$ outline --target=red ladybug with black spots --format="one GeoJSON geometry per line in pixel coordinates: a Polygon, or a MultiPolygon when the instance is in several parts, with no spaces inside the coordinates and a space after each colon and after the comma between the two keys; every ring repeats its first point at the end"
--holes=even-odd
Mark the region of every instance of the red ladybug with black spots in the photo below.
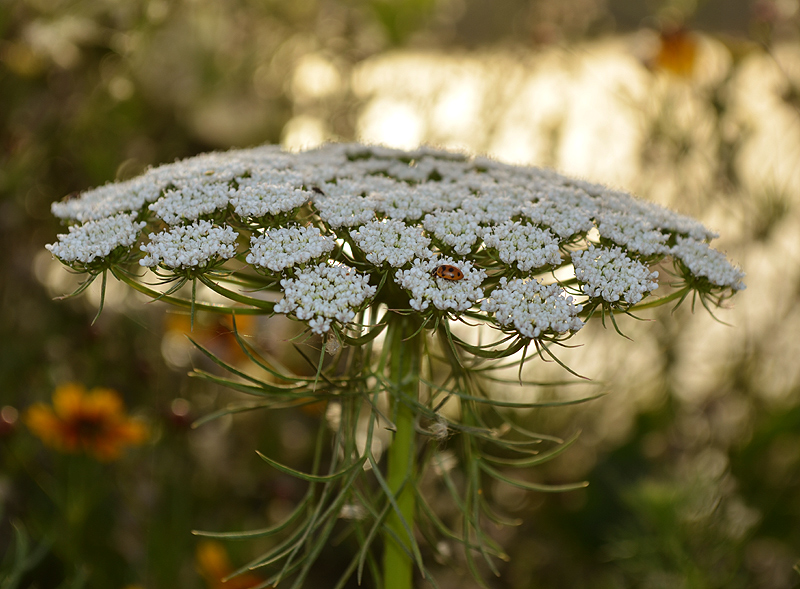
{"type": "Polygon", "coordinates": [[[456,281],[464,279],[464,273],[458,268],[456,266],[445,264],[437,267],[434,271],[434,275],[445,280],[456,281]]]}

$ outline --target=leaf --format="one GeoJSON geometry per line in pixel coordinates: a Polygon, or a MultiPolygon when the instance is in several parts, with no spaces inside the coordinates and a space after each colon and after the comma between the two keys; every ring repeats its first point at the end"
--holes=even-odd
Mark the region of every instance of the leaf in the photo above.
{"type": "Polygon", "coordinates": [[[200,276],[200,281],[209,288],[228,299],[247,305],[268,311],[273,313],[275,303],[270,301],[266,301],[231,291],[211,280],[206,276],[200,276]]]}
{"type": "Polygon", "coordinates": [[[281,464],[258,451],[256,452],[260,458],[278,470],[295,477],[311,482],[330,482],[338,479],[358,468],[362,468],[367,456],[363,455],[360,459],[342,470],[330,475],[314,475],[301,472],[281,464]]]}
{"type": "Polygon", "coordinates": [[[579,483],[557,485],[541,484],[528,482],[510,478],[506,476],[484,463],[479,463],[480,468],[489,475],[496,479],[521,489],[533,491],[546,492],[562,492],[576,490],[588,487],[588,482],[584,481],[579,483]]]}
{"type": "Polygon", "coordinates": [[[195,530],[190,531],[193,535],[207,537],[232,540],[241,540],[274,535],[289,527],[301,516],[313,497],[309,492],[296,507],[290,515],[281,523],[271,527],[241,532],[214,532],[195,530]]]}
{"type": "Polygon", "coordinates": [[[495,464],[512,466],[516,468],[524,468],[543,463],[554,458],[565,451],[579,438],[580,431],[570,438],[547,452],[543,452],[537,456],[515,459],[495,457],[487,454],[482,454],[482,458],[487,461],[495,464]]]}
{"type": "MultiPolygon", "coordinates": [[[[266,384],[261,380],[244,372],[239,370],[232,365],[226,362],[202,345],[189,336],[188,338],[192,343],[196,347],[205,355],[215,363],[226,370],[246,380],[259,384],[266,384]]],[[[277,387],[283,389],[289,389],[286,387],[277,387]]]]}
{"type": "Polygon", "coordinates": [[[178,297],[167,296],[136,281],[118,268],[112,267],[111,270],[113,275],[119,280],[127,284],[133,289],[146,295],[155,300],[162,300],[166,302],[183,308],[199,310],[221,314],[231,314],[235,312],[239,314],[264,314],[268,313],[264,309],[235,307],[210,303],[193,303],[190,299],[186,299],[178,297]]]}
{"type": "Polygon", "coordinates": [[[361,346],[375,339],[385,328],[388,323],[384,322],[377,325],[365,334],[357,338],[353,338],[342,333],[342,341],[348,345],[353,346],[361,346]]]}
{"type": "Polygon", "coordinates": [[[263,397],[272,395],[293,396],[311,394],[311,390],[306,386],[291,388],[285,388],[261,382],[257,386],[251,385],[227,378],[215,375],[199,369],[195,369],[189,375],[190,377],[199,378],[213,382],[240,392],[255,396],[263,397]]]}

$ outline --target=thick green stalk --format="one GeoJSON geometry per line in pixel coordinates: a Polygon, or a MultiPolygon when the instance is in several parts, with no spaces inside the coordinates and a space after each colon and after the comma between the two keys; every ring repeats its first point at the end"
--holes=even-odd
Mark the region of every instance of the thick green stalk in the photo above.
{"type": "Polygon", "coordinates": [[[415,501],[414,486],[416,482],[415,443],[415,414],[409,403],[417,402],[419,393],[420,369],[423,335],[415,318],[407,316],[395,316],[388,327],[386,344],[390,350],[389,379],[391,386],[392,413],[396,428],[392,443],[387,452],[388,467],[387,482],[395,497],[402,519],[393,508],[385,524],[390,532],[385,535],[385,549],[383,563],[384,589],[412,589],[414,564],[409,536],[403,521],[414,531],[415,501]],[[398,545],[398,539],[403,543],[403,547],[398,545]]]}

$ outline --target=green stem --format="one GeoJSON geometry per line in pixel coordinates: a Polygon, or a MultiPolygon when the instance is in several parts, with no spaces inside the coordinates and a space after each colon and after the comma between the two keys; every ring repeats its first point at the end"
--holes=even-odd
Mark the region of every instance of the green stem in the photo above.
{"type": "Polygon", "coordinates": [[[415,317],[395,315],[389,323],[386,344],[390,350],[389,380],[391,387],[392,414],[396,428],[393,441],[387,452],[388,467],[387,482],[396,499],[400,514],[393,509],[386,519],[386,526],[390,532],[385,535],[385,549],[383,561],[384,589],[411,589],[413,585],[412,541],[402,520],[414,531],[416,470],[415,455],[415,415],[412,405],[418,400],[420,379],[420,362],[424,335],[419,329],[419,324],[415,317]],[[397,538],[403,543],[400,547],[397,538]]]}

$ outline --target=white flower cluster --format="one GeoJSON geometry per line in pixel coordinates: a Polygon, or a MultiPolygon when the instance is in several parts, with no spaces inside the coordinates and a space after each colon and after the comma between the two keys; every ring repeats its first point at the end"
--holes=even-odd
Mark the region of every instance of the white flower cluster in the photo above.
{"type": "Polygon", "coordinates": [[[358,246],[365,254],[368,261],[376,266],[380,266],[385,262],[396,268],[401,267],[416,257],[421,258],[429,258],[434,254],[427,248],[431,240],[424,235],[419,227],[410,226],[399,220],[393,219],[374,220],[354,231],[350,231],[350,235],[358,246]]]}
{"type": "Polygon", "coordinates": [[[319,228],[312,226],[294,227],[267,230],[264,234],[251,236],[251,249],[246,258],[247,263],[261,267],[265,267],[274,272],[280,272],[290,267],[301,265],[330,253],[337,246],[334,238],[322,235],[319,228]]]}
{"type": "Polygon", "coordinates": [[[136,242],[140,231],[145,226],[145,222],[135,222],[136,215],[121,213],[113,216],[90,221],[78,226],[69,226],[69,234],[59,234],[57,243],[45,245],[51,253],[66,263],[77,262],[88,264],[97,259],[101,259],[107,256],[118,247],[130,247],[136,242]]]}
{"type": "Polygon", "coordinates": [[[548,265],[556,267],[561,264],[561,257],[558,240],[549,230],[518,222],[508,221],[501,225],[494,226],[484,231],[484,243],[486,247],[496,249],[501,260],[505,263],[511,265],[515,263],[522,272],[544,267],[548,265]]]}
{"type": "Polygon", "coordinates": [[[237,233],[229,226],[217,227],[208,221],[201,221],[188,225],[176,226],[157,234],[149,233],[150,242],[139,247],[148,254],[139,261],[140,265],[148,267],[162,266],[172,269],[198,268],[220,259],[229,259],[236,254],[237,233]]]}
{"type": "Polygon", "coordinates": [[[521,213],[534,224],[547,227],[560,238],[567,239],[577,234],[588,232],[593,226],[592,220],[598,208],[594,200],[585,193],[573,187],[559,187],[546,192],[537,193],[537,199],[534,203],[523,205],[521,213]]]}
{"type": "Polygon", "coordinates": [[[432,303],[435,308],[444,311],[466,311],[483,298],[482,282],[486,277],[486,272],[481,269],[475,269],[470,261],[464,260],[456,261],[448,257],[438,257],[427,260],[416,259],[410,269],[398,271],[395,276],[395,282],[411,294],[409,305],[417,311],[424,311],[432,303]],[[450,280],[436,276],[435,271],[441,266],[454,266],[463,274],[463,278],[456,280],[450,280]]]}
{"type": "Polygon", "coordinates": [[[348,315],[369,297],[353,285],[357,283],[369,290],[367,278],[339,263],[358,267],[359,272],[393,272],[393,281],[406,291],[409,308],[459,313],[482,305],[484,277],[503,280],[483,309],[495,313],[503,326],[513,325],[523,335],[574,331],[578,321],[556,287],[543,287],[533,278],[546,270],[567,281],[573,272],[586,296],[622,306],[634,305],[657,287],[656,277],[641,260],[654,263],[671,256],[680,271],[705,280],[693,283],[703,288],[741,290],[743,273],[707,244],[716,235],[694,220],[626,194],[544,170],[423,148],[411,152],[373,146],[334,144],[303,153],[286,153],[274,146],[207,154],[151,169],[138,178],[98,188],[51,206],[57,217],[79,223],[47,248],[66,263],[99,263],[118,248],[134,249],[148,228],[134,219],[145,216],[150,221],[150,241],[142,246],[142,266],[200,270],[244,252],[249,238],[248,265],[295,276],[282,282],[286,294],[278,308],[309,320],[315,332],[329,331],[332,321],[348,322],[348,315]],[[221,227],[204,220],[211,214],[221,227]],[[436,276],[438,266],[453,266],[436,276]],[[525,272],[523,283],[510,280],[525,272]],[[351,288],[349,300],[340,289],[351,288]],[[335,301],[323,308],[321,300],[335,301]]]}
{"type": "Polygon", "coordinates": [[[264,178],[256,176],[239,180],[237,188],[230,190],[229,196],[230,202],[239,216],[260,218],[269,215],[275,215],[292,211],[308,202],[313,195],[309,192],[295,186],[300,181],[295,179],[295,184],[290,183],[274,184],[267,183],[264,178]]]}
{"type": "Polygon", "coordinates": [[[502,223],[510,219],[519,213],[523,205],[527,200],[520,201],[505,194],[498,188],[488,185],[484,182],[482,186],[484,192],[479,192],[477,196],[465,201],[462,206],[463,211],[474,216],[482,223],[502,223]]]}
{"type": "Polygon", "coordinates": [[[731,265],[724,254],[710,247],[707,243],[688,238],[678,237],[676,245],[671,250],[672,255],[681,260],[694,275],[707,278],[710,283],[718,286],[729,287],[736,291],[746,288],[743,282],[744,274],[740,269],[731,265]]]}
{"type": "Polygon", "coordinates": [[[458,211],[439,211],[426,215],[423,221],[424,228],[441,242],[453,249],[455,253],[462,256],[469,253],[481,234],[482,229],[477,216],[456,210],[458,211]]]}
{"type": "Polygon", "coordinates": [[[229,187],[226,183],[209,182],[193,184],[179,188],[168,189],[160,199],[149,205],[149,209],[155,213],[158,217],[170,225],[174,225],[187,221],[197,220],[200,216],[212,213],[217,210],[227,207],[229,201],[228,196],[229,187]]]}
{"type": "Polygon", "coordinates": [[[321,189],[323,193],[314,195],[313,202],[319,212],[320,218],[332,228],[360,226],[375,218],[376,201],[363,195],[369,186],[364,182],[349,181],[345,180],[335,184],[325,184],[321,189]]]}
{"type": "Polygon", "coordinates": [[[142,176],[125,181],[102,186],[86,192],[77,197],[52,203],[51,210],[56,217],[81,222],[107,218],[121,212],[128,212],[137,211],[148,202],[154,201],[159,197],[166,182],[160,182],[146,176],[142,176]]]}
{"type": "Polygon", "coordinates": [[[609,240],[620,246],[624,247],[628,250],[647,256],[658,254],[665,254],[669,252],[669,247],[665,244],[670,236],[656,228],[648,218],[622,211],[607,210],[597,212],[597,226],[600,236],[609,240]]]}
{"type": "Polygon", "coordinates": [[[355,317],[356,310],[375,294],[377,287],[369,285],[369,276],[360,274],[352,268],[342,264],[320,264],[317,266],[300,270],[295,278],[280,280],[285,296],[275,306],[274,312],[288,314],[292,313],[300,320],[307,321],[313,332],[319,334],[329,331],[331,324],[334,320],[342,324],[351,323],[355,317]]]}
{"type": "Polygon", "coordinates": [[[607,302],[616,302],[623,301],[630,305],[636,304],[648,293],[656,289],[658,272],[650,272],[649,268],[640,262],[627,256],[621,248],[615,247],[609,249],[596,247],[589,245],[588,249],[572,252],[572,260],[577,280],[581,283],[584,294],[590,297],[601,297],[607,302]]]}
{"type": "Polygon", "coordinates": [[[501,325],[515,328],[522,336],[533,339],[549,333],[560,334],[578,331],[584,324],[576,315],[582,310],[582,306],[573,303],[573,299],[557,284],[544,285],[536,279],[514,279],[509,281],[503,276],[499,285],[481,305],[483,311],[495,314],[496,318],[501,325]]]}

